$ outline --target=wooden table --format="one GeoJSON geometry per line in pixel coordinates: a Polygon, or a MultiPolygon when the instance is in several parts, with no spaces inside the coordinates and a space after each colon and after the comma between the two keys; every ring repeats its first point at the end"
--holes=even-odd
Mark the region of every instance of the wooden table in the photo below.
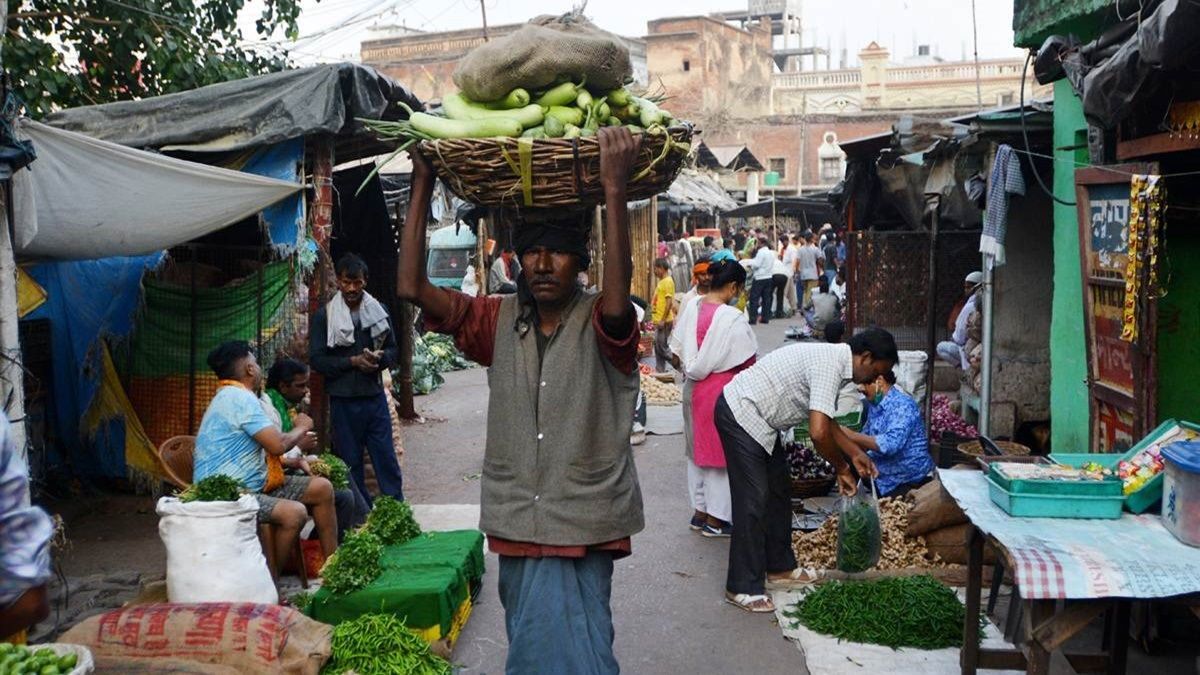
{"type": "Polygon", "coordinates": [[[1106,613],[1106,649],[1088,653],[1064,653],[1065,658],[1078,673],[1125,673],[1127,660],[1129,615],[1131,598],[1109,598],[1078,600],[1021,600],[1023,611],[1022,633],[1025,639],[1024,645],[1015,649],[985,649],[980,646],[979,618],[982,605],[984,543],[989,543],[1005,558],[1008,569],[1013,569],[1011,558],[1001,543],[972,526],[969,547],[963,646],[960,658],[962,675],[974,675],[978,669],[1022,669],[1032,675],[1043,675],[1049,672],[1050,656],[1100,615],[1106,613]]]}

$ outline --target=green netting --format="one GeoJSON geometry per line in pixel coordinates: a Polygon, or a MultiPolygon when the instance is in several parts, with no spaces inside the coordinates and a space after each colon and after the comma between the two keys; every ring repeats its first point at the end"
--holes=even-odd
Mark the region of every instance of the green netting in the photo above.
{"type": "Polygon", "coordinates": [[[166,283],[148,278],[144,280],[144,306],[134,342],[131,365],[132,375],[136,377],[159,377],[189,373],[193,367],[202,372],[208,372],[204,360],[209,351],[224,341],[241,339],[254,342],[259,339],[259,301],[261,292],[262,339],[266,343],[280,328],[291,284],[292,267],[288,260],[267,264],[262,270],[261,283],[256,273],[239,281],[217,288],[204,288],[195,290],[196,326],[196,348],[190,364],[192,313],[192,290],[188,287],[166,283]]]}
{"type": "Polygon", "coordinates": [[[390,613],[405,619],[410,627],[422,630],[439,624],[443,635],[448,633],[456,610],[470,592],[472,584],[477,584],[484,573],[483,534],[476,530],[425,533],[410,541],[385,548],[381,561],[384,573],[367,587],[346,595],[337,596],[323,588],[317,591],[306,611],[312,618],[331,625],[355,618],[365,613],[390,613]]]}

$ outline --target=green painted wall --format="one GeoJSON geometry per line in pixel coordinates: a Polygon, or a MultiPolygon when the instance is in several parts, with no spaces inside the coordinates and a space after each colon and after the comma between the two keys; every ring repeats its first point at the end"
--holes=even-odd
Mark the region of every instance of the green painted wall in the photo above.
{"type": "MultiPolygon", "coordinates": [[[[1089,452],[1089,419],[1088,392],[1085,382],[1087,373],[1082,284],[1077,214],[1076,207],[1054,204],[1054,275],[1050,349],[1051,375],[1052,446],[1055,452],[1089,452]]],[[[1086,125],[1081,102],[1065,79],[1055,83],[1054,128],[1055,166],[1054,189],[1056,196],[1068,202],[1075,202],[1074,164],[1087,161],[1087,150],[1073,148],[1086,140],[1086,125]]]]}
{"type": "Polygon", "coordinates": [[[1192,225],[1190,216],[1180,217],[1180,213],[1168,211],[1164,247],[1166,259],[1160,259],[1162,279],[1166,286],[1166,295],[1159,300],[1158,344],[1158,416],[1160,420],[1173,418],[1200,422],[1200,408],[1196,392],[1200,374],[1200,297],[1200,266],[1194,262],[1200,259],[1200,233],[1192,225]]]}

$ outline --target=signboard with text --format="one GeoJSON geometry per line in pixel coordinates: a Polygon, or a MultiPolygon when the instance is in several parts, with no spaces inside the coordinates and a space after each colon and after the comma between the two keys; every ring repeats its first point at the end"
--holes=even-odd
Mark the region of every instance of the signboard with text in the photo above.
{"type": "Polygon", "coordinates": [[[1155,308],[1152,298],[1138,304],[1145,308],[1137,317],[1140,339],[1137,344],[1122,340],[1130,222],[1130,174],[1155,172],[1154,165],[1124,165],[1117,167],[1091,167],[1076,170],[1076,193],[1086,336],[1091,425],[1091,451],[1119,452],[1147,432],[1154,422],[1153,347],[1156,337],[1152,318],[1155,308]]]}

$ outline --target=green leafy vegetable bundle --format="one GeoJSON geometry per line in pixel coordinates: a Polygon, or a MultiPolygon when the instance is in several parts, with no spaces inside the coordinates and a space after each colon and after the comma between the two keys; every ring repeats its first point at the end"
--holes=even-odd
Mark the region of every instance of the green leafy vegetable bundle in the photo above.
{"type": "Polygon", "coordinates": [[[877,564],[881,551],[882,535],[877,502],[872,496],[860,488],[854,496],[841,498],[839,505],[837,560],[837,568],[843,572],[854,573],[866,571],[877,564]]]}
{"type": "Polygon", "coordinates": [[[335,489],[341,490],[349,488],[349,472],[348,467],[342,459],[333,453],[328,452],[320,454],[317,459],[309,464],[313,475],[327,478],[335,489]]]}
{"type": "Polygon", "coordinates": [[[832,581],[819,586],[783,615],[817,632],[852,642],[874,644],[895,648],[935,649],[961,647],[965,609],[953,590],[930,576],[913,576],[866,581],[832,581]]]}
{"type": "Polygon", "coordinates": [[[365,529],[377,536],[384,545],[391,545],[403,543],[421,534],[421,529],[413,517],[411,506],[406,502],[400,502],[389,496],[382,496],[375,499],[373,507],[367,518],[365,529]]]}
{"type": "Polygon", "coordinates": [[[225,474],[215,474],[194,483],[179,493],[178,498],[183,502],[203,501],[207,502],[218,501],[237,501],[244,489],[241,482],[225,474]]]}
{"type": "Polygon", "coordinates": [[[356,619],[344,622],[335,627],[332,636],[332,657],[322,671],[325,675],[341,674],[352,672],[361,675],[449,675],[453,670],[446,660],[430,652],[428,643],[407,629],[403,620],[389,614],[365,614],[356,619]]]}
{"type": "Polygon", "coordinates": [[[336,594],[347,594],[362,588],[374,581],[382,572],[380,561],[383,550],[383,544],[377,535],[367,530],[360,530],[347,534],[343,542],[321,569],[323,586],[336,594]]]}

